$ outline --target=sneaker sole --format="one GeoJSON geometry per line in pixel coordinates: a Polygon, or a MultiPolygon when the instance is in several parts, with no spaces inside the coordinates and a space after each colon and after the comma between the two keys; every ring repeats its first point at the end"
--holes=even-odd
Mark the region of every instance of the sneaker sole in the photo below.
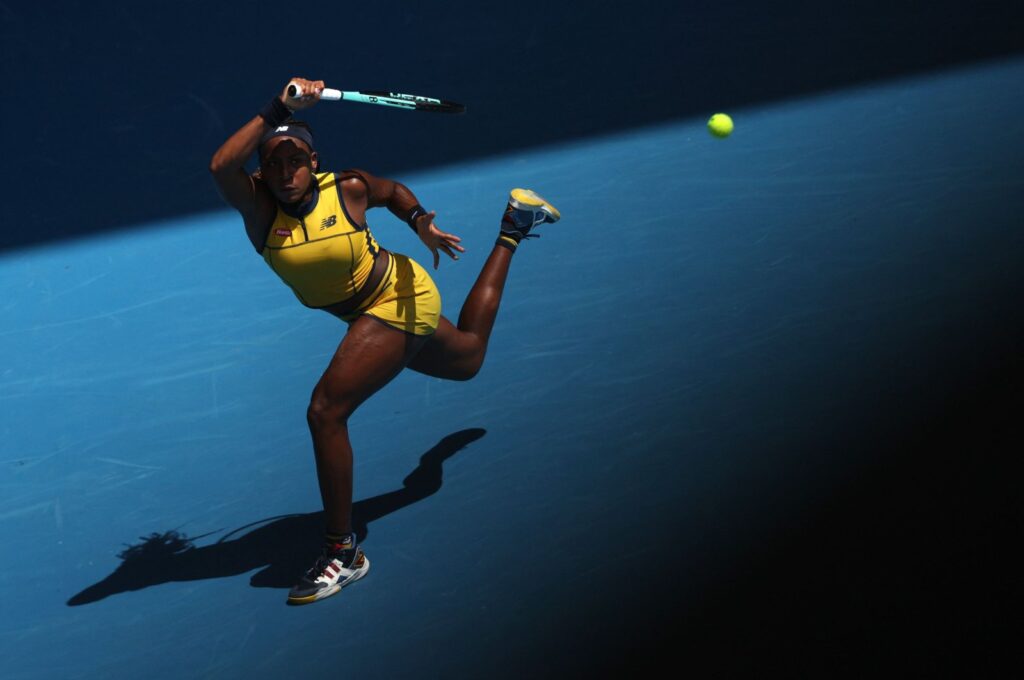
{"type": "Polygon", "coordinates": [[[551,221],[556,221],[560,219],[560,213],[555,207],[540,196],[531,190],[526,189],[516,188],[511,191],[509,203],[517,210],[525,208],[542,211],[551,218],[551,221]]]}
{"type": "Polygon", "coordinates": [[[302,597],[288,597],[287,604],[292,605],[300,605],[309,604],[329,597],[341,591],[343,587],[350,585],[364,577],[368,573],[370,566],[370,560],[364,556],[364,567],[355,573],[347,580],[319,591],[313,595],[302,597]]]}

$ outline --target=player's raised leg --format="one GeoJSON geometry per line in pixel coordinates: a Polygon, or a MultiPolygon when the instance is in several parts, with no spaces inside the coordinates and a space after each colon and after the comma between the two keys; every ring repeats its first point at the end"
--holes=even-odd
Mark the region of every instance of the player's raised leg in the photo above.
{"type": "Polygon", "coordinates": [[[431,376],[455,380],[467,380],[476,375],[482,365],[499,307],[512,258],[523,239],[534,237],[530,230],[543,223],[554,223],[560,219],[560,213],[555,207],[531,190],[513,189],[503,216],[497,241],[461,310],[457,327],[442,316],[437,330],[408,367],[431,376]]]}

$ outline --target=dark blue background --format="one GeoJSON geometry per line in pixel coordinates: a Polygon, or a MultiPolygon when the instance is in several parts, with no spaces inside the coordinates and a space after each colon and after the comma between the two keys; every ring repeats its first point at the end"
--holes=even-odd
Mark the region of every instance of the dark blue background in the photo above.
{"type": "Polygon", "coordinates": [[[351,104],[327,105],[310,113],[328,167],[355,166],[390,174],[551,142],[827,89],[1019,51],[1024,45],[1010,2],[838,2],[724,0],[717,2],[519,2],[505,6],[461,0],[439,3],[212,3],[189,1],[138,4],[75,2],[5,4],[0,9],[0,76],[5,84],[4,162],[0,177],[7,201],[19,205],[21,226],[0,231],[0,249],[222,207],[205,170],[211,153],[294,75],[323,79],[339,89],[389,89],[448,98],[468,104],[468,114],[456,117],[418,115],[351,104]]]}

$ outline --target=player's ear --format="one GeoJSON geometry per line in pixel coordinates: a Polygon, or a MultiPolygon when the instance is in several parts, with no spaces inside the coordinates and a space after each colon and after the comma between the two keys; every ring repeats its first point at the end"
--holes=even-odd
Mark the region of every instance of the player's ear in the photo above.
{"type": "Polygon", "coordinates": [[[311,163],[313,171],[319,171],[319,158],[317,152],[311,152],[311,163]]]}

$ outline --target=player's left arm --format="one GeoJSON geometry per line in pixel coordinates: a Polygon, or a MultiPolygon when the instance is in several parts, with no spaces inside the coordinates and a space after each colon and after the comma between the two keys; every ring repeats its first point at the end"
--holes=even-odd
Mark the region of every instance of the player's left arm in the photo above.
{"type": "Polygon", "coordinates": [[[456,235],[443,232],[434,223],[435,211],[427,211],[422,207],[414,194],[404,185],[393,180],[377,177],[363,170],[354,169],[342,172],[342,189],[347,200],[363,208],[364,213],[370,208],[385,207],[399,219],[410,225],[433,254],[435,270],[439,264],[439,250],[444,252],[455,261],[459,258],[455,251],[464,252],[464,248],[460,245],[461,239],[456,235]]]}

